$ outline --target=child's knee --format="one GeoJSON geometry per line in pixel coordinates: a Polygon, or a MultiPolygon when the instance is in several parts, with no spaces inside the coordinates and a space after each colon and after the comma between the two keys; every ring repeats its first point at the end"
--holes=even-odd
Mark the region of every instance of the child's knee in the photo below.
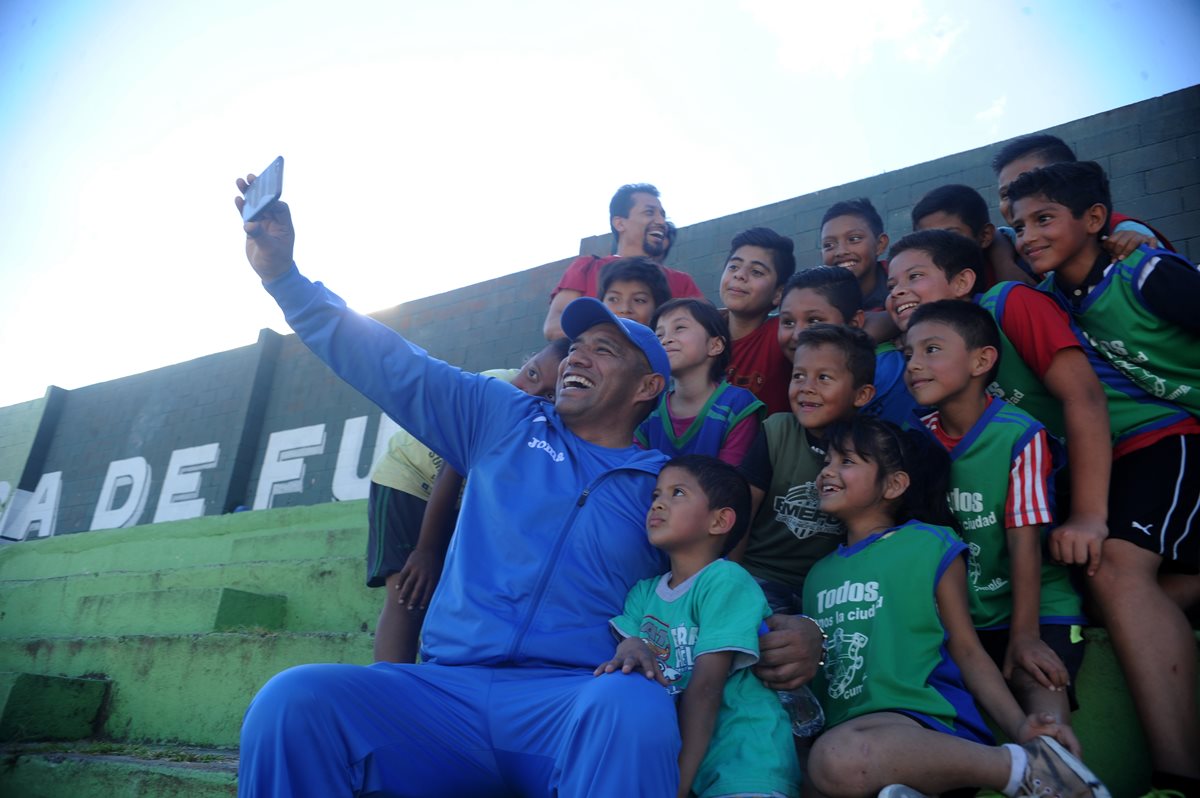
{"type": "Polygon", "coordinates": [[[839,726],[821,735],[814,743],[809,755],[806,776],[817,790],[827,796],[858,795],[866,794],[873,788],[868,782],[866,770],[862,764],[871,761],[870,734],[845,726],[839,726]]]}

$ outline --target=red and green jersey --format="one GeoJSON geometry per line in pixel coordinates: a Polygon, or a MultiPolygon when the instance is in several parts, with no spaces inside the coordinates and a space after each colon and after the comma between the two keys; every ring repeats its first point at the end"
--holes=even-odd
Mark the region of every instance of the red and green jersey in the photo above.
{"type": "MultiPolygon", "coordinates": [[[[1044,428],[1026,412],[995,397],[965,436],[948,449],[952,465],[949,500],[968,546],[968,594],[972,620],[979,629],[1005,628],[1010,624],[1012,612],[1011,559],[1006,536],[1007,529],[1047,524],[1052,521],[1053,500],[1050,476],[1057,464],[1056,445],[1043,433],[1044,428]]],[[[1082,621],[1081,603],[1065,568],[1054,563],[1043,552],[1039,617],[1043,623],[1078,623],[1082,621]]],[[[947,443],[931,431],[939,417],[934,413],[922,418],[923,426],[943,447],[947,443]]]]}

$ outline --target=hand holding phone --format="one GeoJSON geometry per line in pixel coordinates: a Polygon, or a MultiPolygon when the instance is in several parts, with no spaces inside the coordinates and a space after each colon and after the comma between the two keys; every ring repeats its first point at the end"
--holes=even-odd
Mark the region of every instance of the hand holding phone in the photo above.
{"type": "Polygon", "coordinates": [[[281,179],[282,158],[278,158],[259,178],[252,175],[235,180],[241,195],[234,198],[235,205],[241,214],[246,235],[246,255],[253,269],[265,281],[271,281],[292,268],[295,234],[288,205],[278,199],[281,193],[281,179]]]}
{"type": "Polygon", "coordinates": [[[279,156],[260,174],[249,185],[244,193],[244,203],[242,207],[242,215],[245,222],[255,221],[269,205],[279,199],[282,193],[283,157],[279,156]]]}

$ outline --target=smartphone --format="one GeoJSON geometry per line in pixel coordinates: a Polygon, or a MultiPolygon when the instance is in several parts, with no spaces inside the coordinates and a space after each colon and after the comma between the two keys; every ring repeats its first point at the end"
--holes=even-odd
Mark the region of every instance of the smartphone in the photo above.
{"type": "Polygon", "coordinates": [[[282,193],[283,157],[279,156],[251,183],[245,193],[242,212],[244,221],[248,222],[256,220],[269,205],[279,199],[282,193]]]}

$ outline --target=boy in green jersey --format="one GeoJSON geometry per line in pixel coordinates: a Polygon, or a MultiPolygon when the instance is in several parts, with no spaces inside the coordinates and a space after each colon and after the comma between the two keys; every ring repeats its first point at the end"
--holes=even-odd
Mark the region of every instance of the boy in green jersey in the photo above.
{"type": "Polygon", "coordinates": [[[1200,723],[1197,718],[1195,640],[1184,612],[1200,595],[1200,419],[1200,275],[1192,264],[1173,253],[1141,247],[1115,263],[1102,242],[1110,226],[1111,204],[1108,182],[1102,168],[1093,162],[1059,163],[1030,171],[1013,180],[1008,189],[1019,250],[1037,274],[1047,277],[1042,287],[1064,306],[1098,355],[1093,363],[1102,381],[1118,395],[1109,402],[1115,440],[1109,507],[1110,536],[1104,543],[1101,567],[1089,581],[1121,664],[1148,741],[1155,770],[1152,779],[1156,788],[1200,795],[1200,723]]]}
{"type": "Polygon", "coordinates": [[[909,319],[905,348],[908,365],[905,380],[918,403],[936,409],[921,418],[922,426],[951,457],[949,501],[968,545],[968,582],[971,616],[983,644],[1003,673],[1024,711],[1051,715],[1063,727],[1070,723],[1068,688],[1082,661],[1082,641],[1074,642],[1071,627],[1083,621],[1080,602],[1064,567],[1043,562],[1043,528],[1054,521],[1050,478],[1054,469],[1052,445],[1044,427],[1021,409],[986,393],[998,364],[1000,334],[990,314],[977,305],[949,300],[920,305],[909,319]]]}
{"type": "Polygon", "coordinates": [[[988,392],[1022,408],[1067,445],[1069,502],[1064,501],[1060,524],[1050,535],[1050,554],[1065,564],[1086,564],[1092,574],[1099,566],[1102,545],[1107,534],[1106,511],[1111,453],[1108,433],[1109,423],[1104,390],[1090,363],[1085,345],[1071,326],[1069,317],[1054,301],[1029,286],[1006,281],[981,294],[976,293],[977,279],[983,268],[983,254],[977,245],[963,236],[944,230],[925,230],[905,236],[892,247],[888,283],[891,290],[886,305],[901,330],[907,330],[914,310],[926,303],[950,299],[975,302],[992,314],[1000,331],[1000,363],[988,392]]]}
{"type": "Polygon", "coordinates": [[[743,568],[722,558],[744,533],[749,515],[749,486],[733,466],[706,455],[683,455],[668,462],[661,470],[645,522],[650,542],[669,556],[670,572],[635,584],[626,599],[624,612],[610,623],[620,640],[613,658],[596,669],[595,674],[638,672],[661,683],[676,697],[682,744],[678,796],[798,796],[799,768],[792,744],[790,723],[776,694],[764,686],[749,668],[759,660],[758,629],[771,612],[759,587],[743,568]]]}

